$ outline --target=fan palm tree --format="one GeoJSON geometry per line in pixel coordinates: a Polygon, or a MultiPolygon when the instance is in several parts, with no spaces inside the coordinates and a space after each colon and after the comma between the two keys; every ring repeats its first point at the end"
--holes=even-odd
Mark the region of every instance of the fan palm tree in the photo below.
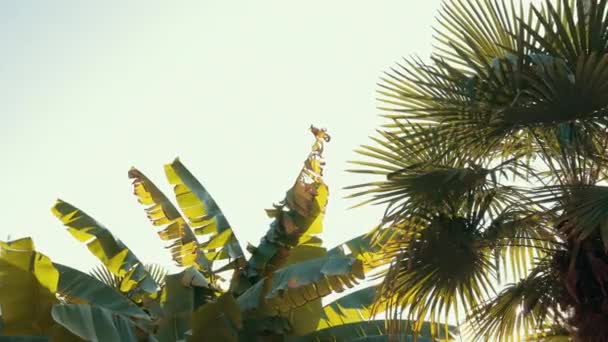
{"type": "Polygon", "coordinates": [[[382,258],[391,262],[381,286],[382,305],[388,305],[392,331],[402,328],[398,321],[402,316],[416,321],[450,319],[464,326],[470,340],[508,341],[519,338],[545,340],[558,337],[580,341],[608,341],[608,188],[605,184],[608,167],[608,0],[547,0],[539,2],[511,0],[444,0],[434,37],[434,49],[429,61],[409,57],[386,72],[379,84],[381,107],[388,121],[373,140],[358,151],[363,157],[352,171],[381,177],[353,187],[352,197],[365,196],[364,202],[386,205],[382,227],[401,231],[383,244],[382,258]]]}

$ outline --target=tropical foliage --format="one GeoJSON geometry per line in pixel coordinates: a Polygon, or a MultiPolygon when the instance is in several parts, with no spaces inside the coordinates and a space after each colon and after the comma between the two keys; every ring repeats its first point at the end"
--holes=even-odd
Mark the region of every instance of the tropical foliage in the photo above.
{"type": "MultiPolygon", "coordinates": [[[[249,246],[250,257],[246,258],[228,220],[205,188],[178,159],[165,166],[166,177],[173,188],[177,206],[139,170],[131,169],[128,175],[133,181],[134,192],[161,239],[167,241],[170,253],[180,272],[168,275],[161,267],[145,264],[105,226],[68,202],[58,200],[51,210],[73,237],[84,244],[101,263],[90,275],[52,261],[36,250],[31,237],[0,243],[0,301],[1,315],[0,336],[11,336],[11,340],[90,341],[317,341],[385,340],[389,338],[384,321],[370,321],[376,288],[362,288],[324,306],[320,298],[356,286],[364,277],[364,271],[383,265],[374,258],[378,249],[367,234],[327,251],[318,236],[323,230],[323,218],[328,198],[328,188],[323,179],[323,147],[330,137],[325,130],[310,127],[316,142],[293,186],[286,194],[285,199],[266,212],[273,222],[257,247],[249,246]]],[[[421,338],[451,340],[456,334],[455,329],[438,333],[434,324],[426,323],[417,330],[421,338]]],[[[412,337],[402,334],[393,336],[402,340],[412,337]]]]}
{"type": "Polygon", "coordinates": [[[375,180],[351,187],[353,197],[364,196],[364,202],[387,206],[381,228],[400,231],[383,244],[381,261],[391,262],[380,288],[391,318],[390,331],[400,331],[403,317],[414,321],[452,319],[464,326],[467,340],[545,340],[608,341],[608,190],[606,186],[608,133],[608,0],[561,0],[525,1],[511,0],[444,0],[434,35],[434,49],[429,62],[414,58],[406,59],[385,73],[379,86],[380,99],[387,122],[370,144],[358,150],[363,157],[353,171],[375,175],[375,180]]]}

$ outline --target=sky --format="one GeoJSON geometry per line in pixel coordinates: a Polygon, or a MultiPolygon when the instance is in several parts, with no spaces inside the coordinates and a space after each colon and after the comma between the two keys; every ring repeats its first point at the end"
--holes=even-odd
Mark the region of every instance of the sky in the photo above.
{"type": "Polygon", "coordinates": [[[346,172],[349,160],[360,158],[353,152],[359,145],[369,143],[369,138],[384,121],[376,107],[376,85],[382,72],[404,57],[415,55],[427,60],[432,47],[432,28],[440,0],[314,1],[261,0],[181,1],[43,1],[23,0],[0,2],[0,41],[4,47],[0,59],[0,211],[0,240],[32,236],[39,251],[58,262],[86,270],[98,263],[85,246],[74,240],[49,210],[58,197],[79,207],[110,229],[145,262],[172,265],[169,255],[133,194],[126,172],[135,165],[171,197],[171,187],[165,182],[163,165],[178,157],[207,188],[232,224],[243,248],[248,242],[256,245],[271,223],[263,210],[282,199],[293,183],[314,141],[307,128],[312,124],[327,128],[333,139],[325,148],[327,167],[324,175],[331,190],[323,237],[328,248],[371,229],[381,218],[383,207],[348,208],[357,203],[341,188],[372,179],[346,172]]]}

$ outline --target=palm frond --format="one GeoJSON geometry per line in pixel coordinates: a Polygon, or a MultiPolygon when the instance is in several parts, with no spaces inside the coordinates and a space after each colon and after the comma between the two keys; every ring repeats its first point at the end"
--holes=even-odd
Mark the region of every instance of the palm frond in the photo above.
{"type": "Polygon", "coordinates": [[[165,282],[165,277],[166,277],[168,273],[167,269],[163,266],[158,264],[145,264],[145,268],[155,282],[161,286],[163,286],[165,282]]]}
{"type": "Polygon", "coordinates": [[[122,277],[114,275],[106,266],[100,264],[92,268],[89,274],[107,285],[119,290],[122,277]]]}
{"type": "Polygon", "coordinates": [[[564,249],[563,243],[554,233],[551,226],[550,216],[528,208],[522,207],[505,211],[496,217],[483,232],[483,241],[491,248],[495,261],[495,267],[499,275],[506,279],[499,278],[499,283],[507,280],[518,281],[530,273],[535,265],[535,260],[555,251],[564,249]]]}
{"type": "Polygon", "coordinates": [[[421,323],[428,318],[432,322],[444,321],[448,314],[457,314],[462,310],[467,311],[483,302],[493,294],[496,275],[490,254],[479,245],[481,234],[473,223],[463,218],[454,218],[439,214],[424,228],[402,246],[386,252],[396,256],[387,273],[380,289],[381,302],[386,302],[390,322],[397,321],[403,317],[421,323]]]}
{"type": "MultiPolygon", "coordinates": [[[[105,265],[101,264],[94,267],[90,270],[89,274],[98,280],[120,291],[120,286],[121,282],[124,277],[114,275],[105,265]]],[[[164,283],[164,280],[168,272],[164,266],[157,264],[145,264],[144,267],[153,280],[162,287],[164,283]]]]}
{"type": "Polygon", "coordinates": [[[580,240],[593,236],[601,239],[608,250],[608,247],[608,202],[608,187],[599,185],[586,185],[553,186],[549,186],[534,190],[534,198],[537,202],[552,206],[551,210],[559,217],[556,224],[560,229],[563,236],[580,240]]]}
{"type": "Polygon", "coordinates": [[[537,264],[534,270],[525,278],[516,283],[508,285],[503,291],[490,301],[476,308],[472,311],[467,332],[473,338],[483,340],[516,341],[540,333],[547,324],[556,323],[559,318],[559,308],[556,303],[561,291],[558,277],[551,267],[549,259],[545,259],[537,264]]]}

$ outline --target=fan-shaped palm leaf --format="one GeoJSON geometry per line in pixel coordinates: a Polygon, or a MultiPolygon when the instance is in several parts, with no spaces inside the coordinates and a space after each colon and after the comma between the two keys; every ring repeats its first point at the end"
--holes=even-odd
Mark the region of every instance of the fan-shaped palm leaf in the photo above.
{"type": "Polygon", "coordinates": [[[559,296],[560,286],[558,276],[551,268],[550,262],[546,260],[537,265],[535,269],[524,279],[515,284],[510,284],[496,297],[472,311],[470,323],[471,335],[481,339],[497,339],[501,341],[518,341],[523,337],[527,338],[531,335],[536,335],[548,324],[555,323],[560,312],[556,300],[559,296]]]}
{"type": "MultiPolygon", "coordinates": [[[[120,291],[120,285],[124,277],[114,275],[105,265],[99,265],[90,270],[90,275],[94,277],[98,280],[120,291]]],[[[161,286],[164,286],[165,278],[168,272],[163,266],[156,264],[145,264],[144,267],[154,281],[161,286]]]]}

